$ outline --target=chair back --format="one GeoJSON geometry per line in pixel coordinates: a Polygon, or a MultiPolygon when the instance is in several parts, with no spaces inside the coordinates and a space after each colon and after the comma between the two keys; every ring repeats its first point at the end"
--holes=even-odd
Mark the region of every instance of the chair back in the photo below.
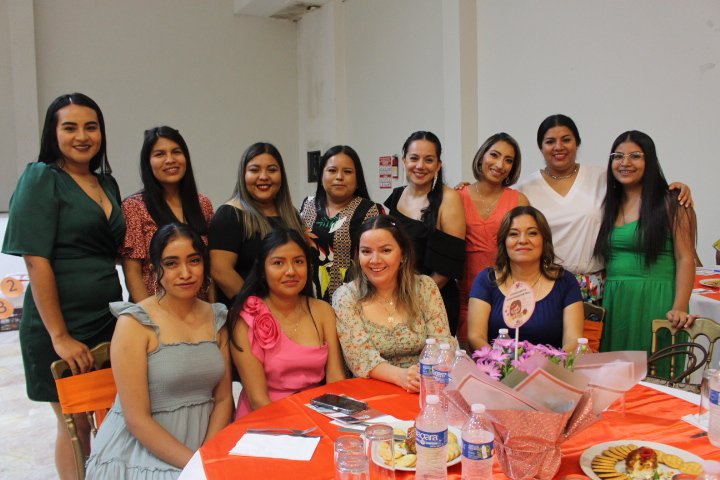
{"type": "Polygon", "coordinates": [[[707,356],[702,368],[708,368],[712,360],[715,346],[720,337],[720,324],[708,318],[697,318],[691,327],[683,329],[679,329],[673,328],[671,322],[665,319],[657,319],[652,321],[652,335],[651,352],[657,351],[657,332],[663,329],[667,329],[670,333],[671,339],[671,345],[677,343],[679,332],[686,332],[690,340],[695,343],[701,337],[707,338],[709,345],[707,349],[707,356]]]}
{"type": "Polygon", "coordinates": [[[584,302],[584,329],[583,336],[588,339],[588,346],[594,353],[599,351],[603,328],[605,314],[606,312],[604,308],[588,302],[584,302]]]}
{"type": "Polygon", "coordinates": [[[690,376],[695,372],[704,368],[707,357],[707,352],[702,345],[692,342],[679,342],[665,347],[652,353],[648,360],[648,368],[649,372],[647,380],[657,380],[670,386],[678,386],[681,388],[696,389],[699,394],[699,385],[693,385],[689,383],[690,376]],[[656,367],[656,363],[665,358],[670,358],[670,371],[669,378],[665,378],[661,379],[655,376],[656,367]],[[677,365],[684,365],[683,370],[677,371],[677,365]]]}
{"type": "Polygon", "coordinates": [[[85,480],[85,464],[86,458],[78,434],[74,414],[85,413],[93,435],[95,435],[107,412],[111,408],[116,396],[116,388],[110,365],[110,342],[104,342],[91,349],[94,361],[94,369],[84,374],[72,375],[69,365],[63,360],[58,360],[52,363],[51,370],[56,383],[59,400],[68,431],[70,435],[75,461],[78,480],[85,480]]]}

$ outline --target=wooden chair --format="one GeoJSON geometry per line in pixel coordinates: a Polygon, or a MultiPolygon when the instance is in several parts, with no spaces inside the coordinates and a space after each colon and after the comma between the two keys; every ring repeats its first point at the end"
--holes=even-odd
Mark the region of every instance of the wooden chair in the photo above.
{"type": "Polygon", "coordinates": [[[78,434],[74,414],[86,413],[93,437],[113,403],[116,395],[116,388],[110,365],[110,342],[104,342],[99,344],[91,350],[94,360],[94,370],[83,374],[72,375],[68,364],[63,360],[58,360],[52,363],[51,370],[56,383],[60,403],[70,437],[74,455],[78,480],[85,480],[85,464],[86,458],[78,434]]]}
{"type": "Polygon", "coordinates": [[[651,352],[657,351],[657,332],[663,329],[667,329],[670,333],[671,339],[671,345],[677,343],[677,337],[679,332],[686,332],[691,342],[698,343],[697,340],[701,337],[707,338],[709,345],[707,349],[707,357],[704,363],[703,368],[709,367],[713,357],[715,345],[720,338],[720,324],[708,318],[697,318],[690,328],[682,329],[678,329],[672,328],[670,321],[663,319],[652,320],[652,337],[651,352]]]}
{"type": "Polygon", "coordinates": [[[704,368],[708,353],[703,346],[694,342],[681,342],[679,343],[674,343],[652,353],[648,360],[648,369],[649,373],[645,380],[652,383],[663,384],[671,387],[685,389],[699,394],[701,385],[690,383],[690,378],[693,373],[704,368]],[[670,373],[667,378],[655,376],[656,364],[661,360],[670,358],[670,373]],[[678,369],[678,365],[683,365],[682,369],[678,369]]]}
{"type": "Polygon", "coordinates": [[[588,345],[593,352],[599,352],[606,310],[602,307],[593,304],[588,302],[584,302],[584,329],[583,336],[588,339],[588,345]]]}

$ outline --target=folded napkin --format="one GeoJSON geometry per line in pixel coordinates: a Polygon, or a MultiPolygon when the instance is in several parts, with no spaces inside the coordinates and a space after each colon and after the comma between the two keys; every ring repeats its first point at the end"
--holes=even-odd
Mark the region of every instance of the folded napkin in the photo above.
{"type": "Polygon", "coordinates": [[[228,454],[235,455],[261,457],[272,458],[307,461],[311,459],[316,448],[320,440],[320,437],[308,437],[281,435],[273,435],[246,433],[240,439],[228,454]]]}

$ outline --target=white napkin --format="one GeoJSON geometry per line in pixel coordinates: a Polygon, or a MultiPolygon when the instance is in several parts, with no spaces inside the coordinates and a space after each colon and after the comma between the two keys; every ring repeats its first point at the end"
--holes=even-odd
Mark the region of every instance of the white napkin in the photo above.
{"type": "Polygon", "coordinates": [[[708,432],[708,418],[709,414],[706,412],[701,416],[698,414],[689,414],[682,417],[682,420],[704,431],[708,432]]]}
{"type": "Polygon", "coordinates": [[[230,451],[229,454],[235,455],[261,457],[307,461],[311,459],[316,448],[320,440],[320,437],[306,437],[282,435],[269,435],[245,433],[230,451]]]}

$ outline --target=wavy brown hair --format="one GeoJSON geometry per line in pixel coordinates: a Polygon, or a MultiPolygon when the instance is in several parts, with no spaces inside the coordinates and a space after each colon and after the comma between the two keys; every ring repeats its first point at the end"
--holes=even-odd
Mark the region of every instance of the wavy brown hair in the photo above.
{"type": "Polygon", "coordinates": [[[538,229],[543,238],[543,246],[540,266],[541,274],[550,279],[557,279],[561,274],[563,270],[561,266],[557,264],[553,246],[551,230],[545,217],[539,210],[531,206],[518,206],[509,211],[502,220],[497,236],[498,253],[496,259],[495,269],[497,273],[496,284],[502,284],[508,277],[511,273],[510,259],[508,253],[506,245],[506,240],[510,231],[513,220],[518,217],[524,215],[528,215],[534,219],[538,229]]]}

